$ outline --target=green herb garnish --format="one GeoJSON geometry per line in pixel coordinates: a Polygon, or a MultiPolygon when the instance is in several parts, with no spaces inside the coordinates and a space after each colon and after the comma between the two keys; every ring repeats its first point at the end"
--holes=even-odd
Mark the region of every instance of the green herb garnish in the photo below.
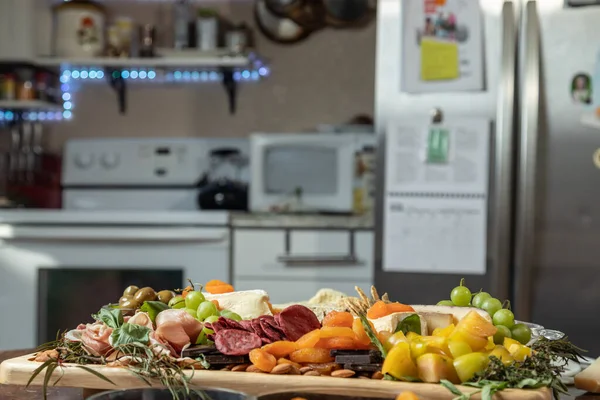
{"type": "Polygon", "coordinates": [[[421,335],[421,320],[418,314],[414,314],[407,317],[400,322],[398,324],[396,328],[395,332],[401,332],[406,335],[409,332],[413,332],[421,335]]]}

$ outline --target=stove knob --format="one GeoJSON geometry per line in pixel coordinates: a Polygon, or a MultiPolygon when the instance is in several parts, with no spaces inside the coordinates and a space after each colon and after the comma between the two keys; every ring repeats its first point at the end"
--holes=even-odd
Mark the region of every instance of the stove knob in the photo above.
{"type": "Polygon", "coordinates": [[[101,162],[104,167],[108,169],[111,169],[116,167],[119,163],[119,158],[118,154],[113,153],[109,153],[104,155],[103,156],[101,162]]]}
{"type": "Polygon", "coordinates": [[[93,156],[90,154],[77,154],[75,157],[74,161],[76,166],[82,169],[86,169],[90,167],[93,163],[93,156]]]}

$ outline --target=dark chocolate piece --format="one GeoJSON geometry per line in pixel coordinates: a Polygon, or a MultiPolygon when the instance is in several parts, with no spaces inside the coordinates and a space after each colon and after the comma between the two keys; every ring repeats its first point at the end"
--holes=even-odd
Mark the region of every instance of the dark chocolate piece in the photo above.
{"type": "Polygon", "coordinates": [[[346,363],[343,368],[355,371],[366,371],[371,372],[380,371],[382,367],[382,364],[360,364],[346,363]]]}
{"type": "Polygon", "coordinates": [[[205,360],[211,365],[222,365],[237,364],[241,364],[248,363],[249,361],[248,357],[244,356],[237,356],[215,355],[205,355],[205,360]]]}
{"type": "Polygon", "coordinates": [[[220,354],[214,345],[209,346],[207,345],[195,345],[197,346],[192,346],[182,351],[182,357],[189,357],[194,358],[201,354],[207,355],[208,354],[220,354]]]}

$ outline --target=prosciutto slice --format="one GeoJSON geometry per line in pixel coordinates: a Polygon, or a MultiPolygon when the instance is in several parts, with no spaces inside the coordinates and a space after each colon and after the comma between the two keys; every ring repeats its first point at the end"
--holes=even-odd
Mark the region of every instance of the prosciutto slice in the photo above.
{"type": "Polygon", "coordinates": [[[87,324],[84,329],[77,329],[82,331],[81,336],[81,340],[85,349],[92,355],[97,356],[102,356],[106,354],[111,350],[111,346],[109,342],[109,339],[114,329],[108,327],[100,322],[92,324],[87,324]]]}

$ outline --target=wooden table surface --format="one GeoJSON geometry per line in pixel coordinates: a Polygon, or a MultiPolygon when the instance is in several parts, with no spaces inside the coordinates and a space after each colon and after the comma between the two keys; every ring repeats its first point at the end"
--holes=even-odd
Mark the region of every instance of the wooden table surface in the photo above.
{"type": "MultiPolygon", "coordinates": [[[[11,385],[0,385],[0,400],[39,400],[43,399],[42,391],[41,387],[32,386],[28,388],[23,386],[11,385]]],[[[83,389],[56,387],[48,387],[48,400],[81,400],[87,398],[88,392],[84,393],[83,389]]],[[[586,394],[581,391],[571,387],[569,395],[561,397],[561,399],[570,400],[600,400],[600,394],[586,394]]],[[[23,355],[32,353],[34,350],[15,350],[13,351],[0,351],[0,363],[5,360],[23,355]]]]}

